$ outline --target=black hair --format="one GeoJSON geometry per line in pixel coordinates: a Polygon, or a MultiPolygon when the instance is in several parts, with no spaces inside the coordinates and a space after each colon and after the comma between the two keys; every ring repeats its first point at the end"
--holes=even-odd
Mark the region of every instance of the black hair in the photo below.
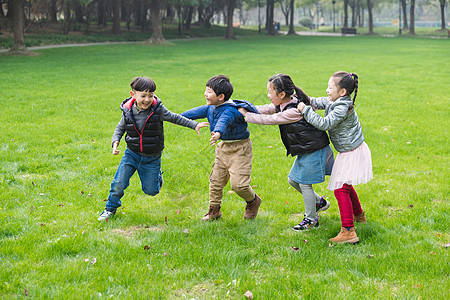
{"type": "Polygon", "coordinates": [[[142,92],[154,92],[156,89],[156,85],[154,81],[151,78],[147,77],[135,77],[131,83],[130,85],[132,89],[132,90],[142,92]]]}
{"type": "MultiPolygon", "coordinates": [[[[354,91],[353,102],[354,105],[358,90],[358,75],[354,73],[350,73],[343,71],[337,71],[339,72],[335,72],[332,76],[337,87],[341,89],[346,89],[347,93],[346,95],[351,95],[354,91]]],[[[352,106],[351,108],[353,108],[353,104],[352,106]]]]}
{"type": "Polygon", "coordinates": [[[268,82],[272,84],[277,93],[285,92],[287,97],[289,97],[295,94],[295,96],[299,101],[304,103],[308,105],[310,104],[310,99],[303,90],[302,90],[295,85],[292,80],[290,76],[285,74],[277,74],[269,78],[268,82]]]}
{"type": "Polygon", "coordinates": [[[233,87],[227,75],[217,75],[212,77],[211,77],[206,84],[206,86],[212,89],[218,97],[220,94],[224,94],[224,101],[225,101],[229,100],[233,92],[233,87]]]}

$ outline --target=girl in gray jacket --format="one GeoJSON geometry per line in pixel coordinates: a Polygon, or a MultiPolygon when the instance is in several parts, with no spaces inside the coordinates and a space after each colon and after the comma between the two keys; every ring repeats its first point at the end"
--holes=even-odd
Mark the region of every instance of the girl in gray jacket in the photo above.
{"type": "Polygon", "coordinates": [[[334,238],[330,239],[331,242],[344,243],[356,243],[360,241],[356,234],[353,220],[359,222],[366,222],[365,216],[353,185],[366,183],[373,178],[370,150],[365,142],[360,123],[354,108],[354,104],[358,89],[358,76],[353,73],[338,71],[331,76],[328,83],[327,93],[329,97],[311,98],[311,106],[307,106],[303,103],[298,104],[298,108],[307,122],[321,130],[328,130],[329,137],[335,148],[339,152],[335,161],[329,183],[328,189],[333,190],[339,206],[342,226],[339,234],[334,238]],[[325,117],[320,116],[313,110],[325,109],[325,117]],[[353,99],[349,96],[354,92],[353,99]]]}

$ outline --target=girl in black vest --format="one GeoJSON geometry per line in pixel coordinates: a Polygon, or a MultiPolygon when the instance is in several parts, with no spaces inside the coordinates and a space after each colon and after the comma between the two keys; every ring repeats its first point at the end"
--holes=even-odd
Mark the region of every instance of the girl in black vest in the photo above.
{"type": "Polygon", "coordinates": [[[329,144],[328,135],[323,131],[317,129],[305,121],[302,116],[296,108],[299,102],[309,103],[309,98],[301,89],[296,86],[288,75],[284,74],[278,74],[273,76],[269,79],[267,84],[268,96],[272,103],[267,105],[257,106],[259,114],[247,112],[244,108],[239,111],[244,115],[247,122],[252,123],[266,125],[279,125],[281,138],[287,151],[287,155],[297,156],[288,176],[288,182],[303,195],[305,207],[305,212],[304,219],[297,225],[292,228],[295,230],[307,230],[311,228],[319,226],[317,212],[327,210],[331,204],[313,190],[312,185],[325,181],[325,175],[330,175],[334,160],[333,153],[329,144]]]}

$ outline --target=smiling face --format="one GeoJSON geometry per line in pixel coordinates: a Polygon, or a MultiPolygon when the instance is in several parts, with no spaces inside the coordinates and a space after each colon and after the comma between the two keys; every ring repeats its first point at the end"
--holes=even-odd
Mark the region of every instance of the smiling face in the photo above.
{"type": "Polygon", "coordinates": [[[207,86],[205,90],[204,96],[205,96],[207,103],[207,105],[214,105],[216,106],[221,104],[224,103],[224,94],[216,95],[216,94],[213,89],[207,86]]]}
{"type": "Polygon", "coordinates": [[[143,110],[144,109],[148,109],[151,105],[153,103],[155,92],[143,91],[132,91],[132,93],[131,94],[134,99],[136,99],[136,105],[139,109],[143,110]]]}
{"type": "Polygon", "coordinates": [[[268,97],[275,106],[277,106],[284,102],[285,102],[286,93],[284,92],[278,93],[274,86],[271,82],[268,82],[267,85],[268,95],[267,95],[268,97]]]}
{"type": "Polygon", "coordinates": [[[341,97],[345,96],[347,92],[346,89],[339,88],[336,84],[335,80],[332,76],[329,80],[328,85],[328,89],[327,87],[326,92],[328,95],[330,100],[334,102],[335,101],[341,97]]]}

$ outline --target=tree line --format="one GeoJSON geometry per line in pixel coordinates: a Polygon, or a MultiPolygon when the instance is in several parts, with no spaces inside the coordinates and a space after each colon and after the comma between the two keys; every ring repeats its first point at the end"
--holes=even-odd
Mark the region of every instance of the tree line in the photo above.
{"type": "MultiPolygon", "coordinates": [[[[143,32],[151,28],[152,34],[148,42],[154,44],[164,43],[165,39],[162,30],[162,23],[178,24],[179,30],[189,30],[194,22],[205,28],[211,27],[214,16],[222,16],[226,27],[225,39],[234,39],[233,17],[237,8],[241,11],[249,8],[262,7],[265,20],[264,27],[269,35],[275,35],[276,31],[274,19],[274,11],[276,6],[280,8],[284,15],[289,29],[287,34],[295,34],[294,25],[294,7],[319,7],[320,4],[331,9],[330,5],[337,5],[343,9],[343,27],[354,27],[358,24],[364,24],[364,12],[367,11],[369,34],[373,34],[374,23],[373,12],[376,5],[389,1],[398,1],[403,18],[403,28],[408,30],[410,34],[415,35],[415,12],[416,0],[272,0],[1,0],[0,22],[12,28],[14,33],[14,51],[22,51],[26,49],[23,35],[28,25],[38,22],[42,27],[47,23],[62,23],[62,33],[67,34],[75,24],[80,25],[87,34],[93,22],[106,27],[106,23],[112,23],[112,34],[120,34],[122,30],[121,23],[125,23],[129,32],[131,26],[139,26],[143,32]]],[[[445,31],[445,14],[446,0],[429,0],[439,2],[441,25],[441,29],[445,31]]]]}

